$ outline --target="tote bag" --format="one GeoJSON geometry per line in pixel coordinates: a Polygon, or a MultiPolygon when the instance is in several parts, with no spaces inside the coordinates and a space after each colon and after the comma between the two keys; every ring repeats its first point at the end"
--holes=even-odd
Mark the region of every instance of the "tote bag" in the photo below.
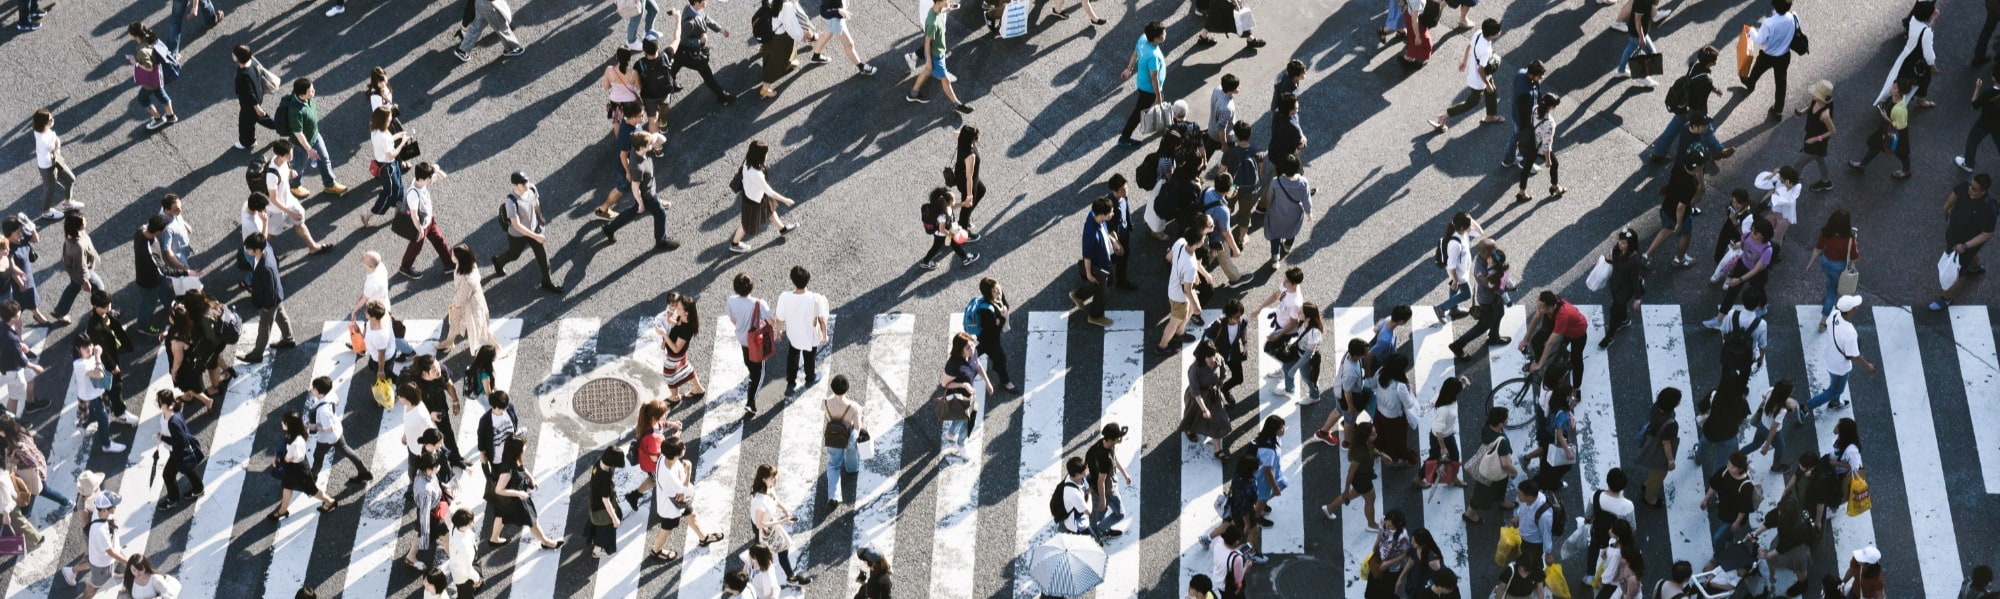
{"type": "Polygon", "coordinates": [[[1858,251],[1858,233],[1849,239],[1850,251],[1843,270],[1838,280],[1837,289],[1839,295],[1853,295],[1857,292],[1860,273],[1855,263],[1858,251]]]}

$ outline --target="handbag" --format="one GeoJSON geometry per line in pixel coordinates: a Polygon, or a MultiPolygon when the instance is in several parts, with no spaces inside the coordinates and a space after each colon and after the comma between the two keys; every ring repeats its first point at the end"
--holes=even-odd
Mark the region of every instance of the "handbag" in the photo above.
{"type": "Polygon", "coordinates": [[[387,378],[377,378],[371,387],[371,393],[375,401],[381,408],[386,409],[390,408],[393,404],[395,397],[395,386],[391,379],[387,378]]]}
{"type": "Polygon", "coordinates": [[[1256,25],[1254,14],[1250,8],[1241,8],[1234,11],[1232,14],[1236,32],[1241,33],[1251,31],[1256,25]]]}
{"type": "Polygon", "coordinates": [[[0,522],[0,538],[0,556],[20,556],[26,553],[26,537],[9,523],[0,522]]]}
{"type": "Polygon", "coordinates": [[[1860,473],[1856,472],[1850,476],[1849,485],[1849,497],[1846,510],[1848,516],[1855,517],[1867,512],[1872,508],[1872,501],[1868,483],[1860,473]]]}
{"type": "Polygon", "coordinates": [[[762,318],[761,312],[762,302],[758,302],[753,305],[753,312],[751,316],[751,323],[746,334],[746,347],[750,361],[761,363],[775,353],[775,330],[769,322],[762,318]]]}
{"type": "Polygon", "coordinates": [[[410,212],[406,210],[398,210],[391,223],[391,230],[398,236],[406,240],[415,240],[418,235],[418,230],[410,212]]]}
{"type": "Polygon", "coordinates": [[[1370,577],[1379,566],[1379,562],[1375,554],[1372,549],[1360,564],[1358,575],[1361,580],[1368,580],[1370,577]]]}
{"type": "Polygon", "coordinates": [[[1838,278],[1837,291],[1839,295],[1853,295],[1857,292],[1860,273],[1854,261],[1858,258],[1858,231],[1849,241],[1850,251],[1843,270],[1838,278]]]}
{"type": "Polygon", "coordinates": [[[1664,75],[1664,58],[1662,54],[1657,52],[1648,52],[1633,55],[1628,61],[1631,77],[1640,78],[1664,75]]]}
{"type": "Polygon", "coordinates": [[[791,550],[794,544],[791,536],[783,524],[773,526],[767,531],[759,530],[759,543],[774,553],[781,553],[791,550]]]}
{"type": "Polygon", "coordinates": [[[406,141],[401,150],[396,157],[398,161],[409,161],[421,156],[422,154],[420,142],[413,138],[406,141]]]}
{"type": "Polygon", "coordinates": [[[858,459],[865,461],[872,459],[875,454],[875,442],[867,430],[858,430],[856,433],[856,440],[854,444],[856,455],[858,459]]]}
{"type": "Polygon", "coordinates": [[[365,335],[362,328],[359,323],[354,322],[350,322],[348,329],[348,342],[352,351],[357,355],[362,355],[366,353],[366,348],[365,335]]]}
{"type": "Polygon", "coordinates": [[[999,34],[1002,39],[1009,39],[1021,36],[1027,32],[1031,5],[1024,0],[1016,0],[1006,4],[1001,13],[999,34]]]}
{"type": "Polygon", "coordinates": [[[1500,457],[1497,452],[1499,443],[1505,438],[1500,437],[1489,443],[1482,445],[1469,460],[1464,473],[1474,481],[1483,484],[1491,484],[1505,480],[1506,474],[1500,457]]]}

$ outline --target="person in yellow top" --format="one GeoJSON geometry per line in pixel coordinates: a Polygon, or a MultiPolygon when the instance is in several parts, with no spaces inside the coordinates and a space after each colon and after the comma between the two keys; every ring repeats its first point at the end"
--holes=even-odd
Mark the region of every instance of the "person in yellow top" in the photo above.
{"type": "Polygon", "coordinates": [[[1909,134],[1910,91],[1915,84],[1911,79],[1903,78],[1894,82],[1886,99],[1877,103],[1878,113],[1882,118],[1882,122],[1867,141],[1867,153],[1859,159],[1849,161],[1848,166],[1855,170],[1863,170],[1878,154],[1893,153],[1901,163],[1902,168],[1891,175],[1894,179],[1907,179],[1910,175],[1911,140],[1909,134]]]}

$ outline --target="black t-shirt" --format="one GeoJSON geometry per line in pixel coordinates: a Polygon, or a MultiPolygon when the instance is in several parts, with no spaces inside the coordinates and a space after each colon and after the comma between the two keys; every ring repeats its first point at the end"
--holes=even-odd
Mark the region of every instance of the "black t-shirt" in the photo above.
{"type": "Polygon", "coordinates": [[[449,382],[447,376],[441,376],[434,380],[428,380],[418,377],[415,382],[422,391],[422,401],[427,410],[437,413],[450,414],[449,398],[449,382]]]}
{"type": "Polygon", "coordinates": [[[1662,207],[1668,214],[1677,214],[1678,206],[1682,204],[1692,204],[1699,195],[1701,188],[1701,180],[1698,173],[1689,173],[1685,169],[1677,168],[1672,171],[1664,189],[1662,207]]]}
{"type": "Polygon", "coordinates": [[[682,344],[682,355],[692,348],[684,344],[698,334],[698,325],[692,322],[684,322],[671,327],[668,332],[668,339],[678,344],[682,344]]]}
{"type": "Polygon", "coordinates": [[[599,509],[604,505],[604,499],[613,499],[614,506],[616,494],[613,472],[599,468],[592,467],[589,486],[591,499],[589,508],[594,512],[603,511],[599,509]]]}
{"type": "Polygon", "coordinates": [[[1952,190],[1956,198],[1947,220],[1946,241],[1950,246],[1965,242],[1982,233],[1991,233],[1995,231],[1995,221],[1996,215],[1991,194],[1981,198],[1970,198],[1969,184],[1962,183],[1952,190]]]}
{"type": "Polygon", "coordinates": [[[1746,479],[1740,479],[1729,476],[1726,467],[1713,475],[1709,481],[1710,488],[1715,491],[1717,498],[1717,511],[1726,520],[1734,520],[1735,516],[1752,511],[1755,507],[1749,505],[1752,483],[1746,479]]]}
{"type": "Polygon", "coordinates": [[[1117,472],[1114,454],[1111,447],[1106,447],[1101,441],[1092,444],[1085,454],[1085,459],[1089,474],[1087,480],[1094,492],[1096,478],[1101,475],[1114,478],[1106,479],[1114,481],[1117,472]]]}
{"type": "MultiPolygon", "coordinates": [[[[1689,108],[1685,116],[1692,118],[1698,115],[1705,116],[1710,115],[1708,103],[1715,89],[1710,71],[1712,67],[1696,67],[1692,72],[1694,76],[1688,77],[1685,89],[1689,108]]],[[[1637,9],[1635,4],[1635,13],[1637,9]]]]}
{"type": "Polygon", "coordinates": [[[1632,19],[1637,21],[1641,25],[1641,29],[1628,29],[1628,35],[1637,37],[1642,29],[1650,37],[1658,37],[1653,31],[1656,0],[1634,0],[1631,7],[1632,19]]]}
{"type": "Polygon", "coordinates": [[[1972,104],[1980,111],[1976,121],[1981,128],[1990,131],[2000,131],[2000,82],[1990,82],[1978,89],[1972,104]]]}

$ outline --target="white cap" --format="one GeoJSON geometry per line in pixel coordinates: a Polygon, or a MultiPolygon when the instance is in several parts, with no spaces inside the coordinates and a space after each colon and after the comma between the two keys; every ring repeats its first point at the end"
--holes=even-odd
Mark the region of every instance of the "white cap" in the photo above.
{"type": "Polygon", "coordinates": [[[1836,310],[1843,312],[1851,311],[1859,307],[1862,303],[1862,298],[1857,295],[1847,295],[1839,297],[1835,306],[1836,310]]]}
{"type": "Polygon", "coordinates": [[[109,491],[103,491],[96,494],[93,500],[94,508],[102,510],[113,509],[120,503],[122,498],[115,492],[109,491]]]}
{"type": "Polygon", "coordinates": [[[1870,564],[1875,564],[1880,562],[1881,554],[1877,548],[1871,545],[1856,550],[1852,553],[1853,559],[1861,563],[1870,564]]]}

